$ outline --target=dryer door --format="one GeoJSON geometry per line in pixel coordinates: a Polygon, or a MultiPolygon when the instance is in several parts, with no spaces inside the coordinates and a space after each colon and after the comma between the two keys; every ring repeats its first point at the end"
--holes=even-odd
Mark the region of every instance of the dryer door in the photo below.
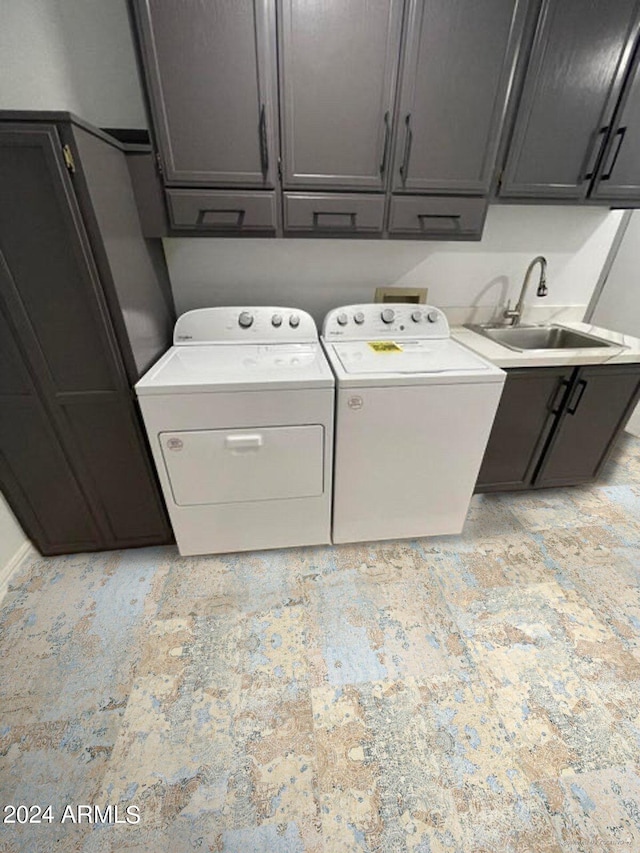
{"type": "Polygon", "coordinates": [[[160,433],[159,438],[163,457],[175,502],[181,506],[271,500],[315,496],[323,494],[323,457],[324,429],[320,424],[280,427],[206,430],[160,433]]]}

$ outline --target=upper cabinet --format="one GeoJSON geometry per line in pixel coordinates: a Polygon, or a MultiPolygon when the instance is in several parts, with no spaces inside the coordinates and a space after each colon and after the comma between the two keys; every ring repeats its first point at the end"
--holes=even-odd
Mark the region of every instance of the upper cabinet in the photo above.
{"type": "Polygon", "coordinates": [[[132,0],[171,232],[246,235],[311,235],[472,239],[480,238],[491,193],[496,190],[502,199],[631,204],[640,201],[640,58],[633,59],[640,26],[640,0],[298,0],[132,0]]]}
{"type": "Polygon", "coordinates": [[[395,154],[393,192],[485,194],[489,191],[516,57],[522,34],[527,3],[523,0],[412,0],[409,4],[404,62],[399,98],[399,131],[395,154]]]}
{"type": "MultiPolygon", "coordinates": [[[[278,155],[277,70],[276,66],[275,11],[273,0],[200,0],[196,2],[177,2],[173,0],[135,0],[137,22],[154,128],[165,180],[168,185],[217,187],[272,188],[276,186],[278,155]]],[[[229,221],[235,224],[237,217],[230,216],[229,221]]]]}
{"type": "Polygon", "coordinates": [[[591,198],[620,203],[640,201],[640,49],[637,49],[632,71],[628,79],[617,111],[611,126],[608,143],[604,153],[597,181],[591,193],[591,198]]]}
{"type": "Polygon", "coordinates": [[[351,0],[347,2],[309,2],[305,0],[279,0],[278,7],[283,165],[282,181],[284,189],[384,190],[390,161],[395,93],[400,52],[403,0],[351,0]]]}
{"type": "Polygon", "coordinates": [[[628,123],[614,121],[638,30],[640,4],[635,0],[544,0],[541,11],[500,188],[500,197],[551,198],[577,201],[590,197],[623,197],[626,191],[640,198],[637,188],[613,190],[612,175],[624,181],[640,183],[639,138],[631,139],[631,125],[640,112],[637,92],[630,91],[627,101],[628,123]]]}
{"type": "Polygon", "coordinates": [[[206,233],[479,238],[496,167],[496,154],[530,0],[302,0],[132,0],[145,79],[148,87],[154,133],[164,174],[167,207],[172,230],[206,233]]]}

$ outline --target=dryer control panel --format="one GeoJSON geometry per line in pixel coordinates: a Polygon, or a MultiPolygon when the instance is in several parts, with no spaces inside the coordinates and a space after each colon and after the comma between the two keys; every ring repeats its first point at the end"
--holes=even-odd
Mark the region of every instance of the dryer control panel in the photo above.
{"type": "Polygon", "coordinates": [[[179,317],[174,328],[174,345],[200,345],[210,343],[249,343],[260,344],[293,342],[298,343],[316,342],[318,338],[317,328],[314,320],[307,312],[292,308],[257,306],[259,307],[220,307],[197,309],[187,312],[179,317]]]}
{"type": "Polygon", "coordinates": [[[450,337],[449,325],[445,315],[440,309],[426,305],[411,303],[372,303],[346,306],[334,309],[327,314],[323,324],[322,335],[325,340],[414,339],[441,339],[450,337]]]}

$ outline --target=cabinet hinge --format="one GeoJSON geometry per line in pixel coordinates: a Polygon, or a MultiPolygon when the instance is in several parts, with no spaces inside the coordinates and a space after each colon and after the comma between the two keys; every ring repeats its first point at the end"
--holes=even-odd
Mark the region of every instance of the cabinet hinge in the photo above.
{"type": "Polygon", "coordinates": [[[74,173],[76,171],[74,158],[70,146],[66,143],[62,148],[63,157],[65,162],[65,165],[69,172],[74,173]]]}
{"type": "Polygon", "coordinates": [[[159,175],[163,175],[163,168],[161,159],[159,151],[155,153],[155,158],[157,171],[159,175]]]}
{"type": "Polygon", "coordinates": [[[278,173],[278,177],[281,183],[282,179],[282,161],[280,157],[278,157],[277,163],[278,173]]]}

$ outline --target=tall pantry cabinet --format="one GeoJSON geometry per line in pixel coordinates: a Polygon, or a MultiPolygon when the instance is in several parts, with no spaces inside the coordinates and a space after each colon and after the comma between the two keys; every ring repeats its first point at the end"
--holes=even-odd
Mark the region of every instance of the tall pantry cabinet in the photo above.
{"type": "Polygon", "coordinates": [[[142,238],[123,149],[115,140],[66,113],[0,113],[0,487],[29,537],[44,555],[171,542],[171,533],[137,412],[132,385],[169,345],[174,316],[171,297],[153,246],[142,238]]]}

